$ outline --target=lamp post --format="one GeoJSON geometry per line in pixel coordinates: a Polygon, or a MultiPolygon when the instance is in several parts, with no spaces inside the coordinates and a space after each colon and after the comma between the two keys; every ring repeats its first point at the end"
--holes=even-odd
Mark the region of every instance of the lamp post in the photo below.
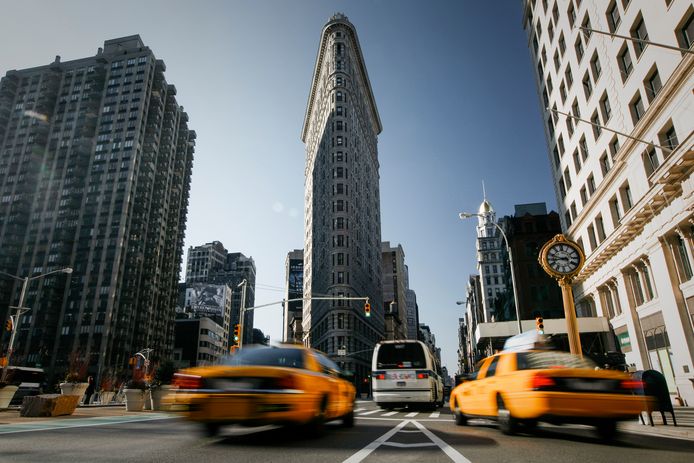
{"type": "MultiPolygon", "coordinates": [[[[518,327],[518,334],[522,333],[522,329],[517,289],[512,253],[507,237],[503,229],[495,222],[491,222],[500,232],[503,238],[509,258],[509,263],[510,267],[513,290],[514,301],[518,327]]],[[[462,212],[458,214],[461,220],[473,217],[487,218],[487,215],[479,213],[475,214],[462,212]]]]}
{"type": "MultiPolygon", "coordinates": [[[[10,309],[15,307],[16,311],[15,314],[10,316],[12,323],[12,330],[6,360],[6,366],[9,367],[13,351],[13,347],[16,335],[18,329],[19,319],[22,314],[31,309],[23,307],[27,288],[29,281],[45,277],[52,274],[59,273],[64,273],[71,274],[74,270],[69,267],[64,268],[37,275],[29,277],[21,277],[0,271],[0,274],[17,280],[22,281],[22,287],[18,306],[14,307],[10,306],[10,309]]],[[[8,368],[4,368],[2,380],[4,380],[8,372],[8,368]]]]}

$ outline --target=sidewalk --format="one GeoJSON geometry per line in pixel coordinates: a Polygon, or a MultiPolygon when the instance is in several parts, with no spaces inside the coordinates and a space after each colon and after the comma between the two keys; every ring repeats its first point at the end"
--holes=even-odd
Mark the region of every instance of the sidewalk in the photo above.
{"type": "Polygon", "coordinates": [[[20,417],[20,407],[13,407],[9,409],[0,410],[0,428],[4,425],[27,423],[50,420],[65,420],[106,417],[118,416],[139,415],[155,413],[163,413],[158,411],[153,412],[151,411],[131,412],[125,411],[125,404],[116,404],[112,405],[82,405],[78,406],[73,414],[69,415],[54,417],[20,417]]]}
{"type": "Polygon", "coordinates": [[[694,407],[674,407],[674,411],[677,422],[677,426],[673,425],[672,417],[670,413],[665,413],[667,425],[663,424],[660,412],[655,412],[652,414],[654,426],[650,426],[646,415],[644,412],[644,419],[647,424],[642,424],[638,420],[631,422],[622,422],[619,426],[620,431],[627,433],[690,440],[694,440],[694,407]]]}

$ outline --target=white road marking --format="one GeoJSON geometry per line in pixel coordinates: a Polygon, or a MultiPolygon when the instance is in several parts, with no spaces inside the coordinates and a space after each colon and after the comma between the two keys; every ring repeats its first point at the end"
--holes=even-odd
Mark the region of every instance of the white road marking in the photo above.
{"type": "Polygon", "coordinates": [[[375,409],[377,410],[373,410],[366,412],[362,413],[358,416],[364,416],[380,412],[381,410],[379,409],[375,409]]]}
{"type": "Polygon", "coordinates": [[[386,413],[381,416],[390,416],[394,415],[398,413],[397,411],[393,411],[386,413]]]}
{"type": "Polygon", "coordinates": [[[431,413],[430,418],[438,418],[440,416],[440,412],[436,411],[438,412],[435,412],[431,413]]]}
{"type": "Polygon", "coordinates": [[[422,425],[416,421],[411,422],[424,433],[433,442],[445,453],[456,463],[472,463],[456,450],[452,447],[446,443],[422,425]]]}
{"type": "Polygon", "coordinates": [[[415,417],[420,413],[418,412],[412,412],[405,415],[405,418],[411,418],[415,417]]]}
{"type": "Polygon", "coordinates": [[[416,443],[405,444],[407,443],[389,442],[385,442],[381,445],[402,448],[427,447],[436,446],[438,445],[432,442],[416,443]]]}
{"type": "Polygon", "coordinates": [[[407,424],[410,420],[403,420],[399,424],[389,431],[354,454],[342,463],[359,463],[363,460],[378,447],[384,442],[386,441],[395,434],[407,424]]]}
{"type": "Polygon", "coordinates": [[[417,421],[411,420],[402,420],[398,425],[348,458],[342,463],[359,463],[369,456],[374,450],[383,445],[392,447],[403,448],[417,448],[437,446],[455,463],[472,463],[456,450],[434,434],[417,421]],[[409,443],[387,442],[392,436],[400,432],[421,432],[429,438],[430,442],[409,443]],[[416,430],[405,430],[403,429],[410,422],[419,429],[416,430]]]}
{"type": "Polygon", "coordinates": [[[366,408],[358,408],[354,410],[354,413],[360,412],[366,410],[366,408]]]}

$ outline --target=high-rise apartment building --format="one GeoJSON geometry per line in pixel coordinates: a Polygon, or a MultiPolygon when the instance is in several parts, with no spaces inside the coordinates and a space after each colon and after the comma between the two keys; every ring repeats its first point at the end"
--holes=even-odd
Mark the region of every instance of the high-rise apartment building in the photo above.
{"type": "MultiPolygon", "coordinates": [[[[57,56],[54,62],[43,66],[7,72],[0,82],[0,270],[14,275],[31,276],[67,267],[75,269],[70,278],[45,278],[30,282],[24,305],[32,310],[23,315],[19,324],[14,360],[20,364],[44,367],[51,378],[66,370],[72,353],[88,361],[90,374],[97,375],[105,369],[127,368],[129,357],[143,348],[153,349],[152,359],[171,357],[173,346],[173,327],[196,132],[188,129],[188,117],[176,100],[176,89],[164,79],[165,64],[136,35],[106,41],[95,56],[64,62],[57,56]]],[[[17,304],[21,283],[0,277],[0,320],[8,317],[8,306],[17,304]]]]}
{"type": "Polygon", "coordinates": [[[385,306],[385,335],[386,339],[408,339],[407,308],[407,275],[404,250],[400,244],[392,248],[389,242],[383,242],[381,251],[382,253],[382,272],[383,298],[385,306]]]}
{"type": "MultiPolygon", "coordinates": [[[[229,321],[229,330],[224,329],[231,338],[233,331],[232,327],[240,322],[240,314],[244,290],[242,282],[246,280],[244,308],[253,307],[255,303],[255,289],[256,269],[254,259],[241,253],[229,253],[221,242],[215,241],[200,246],[190,247],[187,259],[186,286],[190,288],[207,287],[212,288],[216,285],[227,285],[230,293],[231,303],[231,309],[229,321]],[[209,285],[198,285],[206,282],[209,285]]],[[[243,334],[243,343],[251,343],[253,338],[253,310],[244,313],[243,334]]],[[[229,340],[229,345],[233,345],[233,341],[229,340]]],[[[211,288],[208,292],[214,292],[211,288]]]]}
{"type": "Polygon", "coordinates": [[[303,273],[304,257],[303,250],[298,249],[288,253],[285,263],[286,282],[284,299],[285,299],[284,313],[283,320],[283,341],[288,342],[298,342],[302,341],[302,328],[301,323],[303,312],[303,301],[298,299],[303,299],[303,273]]]}
{"type": "Polygon", "coordinates": [[[346,368],[355,372],[357,378],[366,378],[370,371],[371,351],[376,342],[382,339],[384,330],[384,312],[381,282],[381,243],[379,170],[377,138],[382,128],[355,28],[343,14],[335,14],[323,28],[301,136],[306,146],[305,197],[304,297],[330,296],[368,297],[372,308],[371,318],[364,317],[363,301],[306,300],[303,309],[303,334],[305,343],[334,355],[339,347],[345,346],[350,355],[345,363],[346,368]]]}
{"type": "Polygon", "coordinates": [[[221,242],[216,241],[199,246],[190,247],[188,252],[186,266],[186,283],[204,282],[208,281],[216,271],[223,269],[228,253],[221,242]]]}
{"type": "Polygon", "coordinates": [[[573,289],[577,305],[591,307],[611,321],[628,363],[639,369],[657,369],[664,374],[672,397],[694,404],[694,352],[693,215],[694,198],[692,137],[694,102],[694,55],[664,48],[660,44],[691,50],[694,39],[694,8],[689,0],[650,1],[560,0],[525,0],[523,18],[542,107],[552,173],[565,234],[583,246],[587,259],[573,289]],[[616,34],[622,37],[581,30],[580,27],[616,34]]]}

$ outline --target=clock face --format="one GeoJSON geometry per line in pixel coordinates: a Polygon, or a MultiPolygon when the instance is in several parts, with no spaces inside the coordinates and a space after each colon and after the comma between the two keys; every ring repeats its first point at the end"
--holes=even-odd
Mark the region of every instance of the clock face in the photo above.
{"type": "Polygon", "coordinates": [[[547,253],[546,259],[548,264],[551,269],[558,273],[565,274],[569,274],[573,272],[578,268],[580,261],[580,256],[578,250],[572,246],[562,243],[557,243],[550,247],[547,253]]]}

